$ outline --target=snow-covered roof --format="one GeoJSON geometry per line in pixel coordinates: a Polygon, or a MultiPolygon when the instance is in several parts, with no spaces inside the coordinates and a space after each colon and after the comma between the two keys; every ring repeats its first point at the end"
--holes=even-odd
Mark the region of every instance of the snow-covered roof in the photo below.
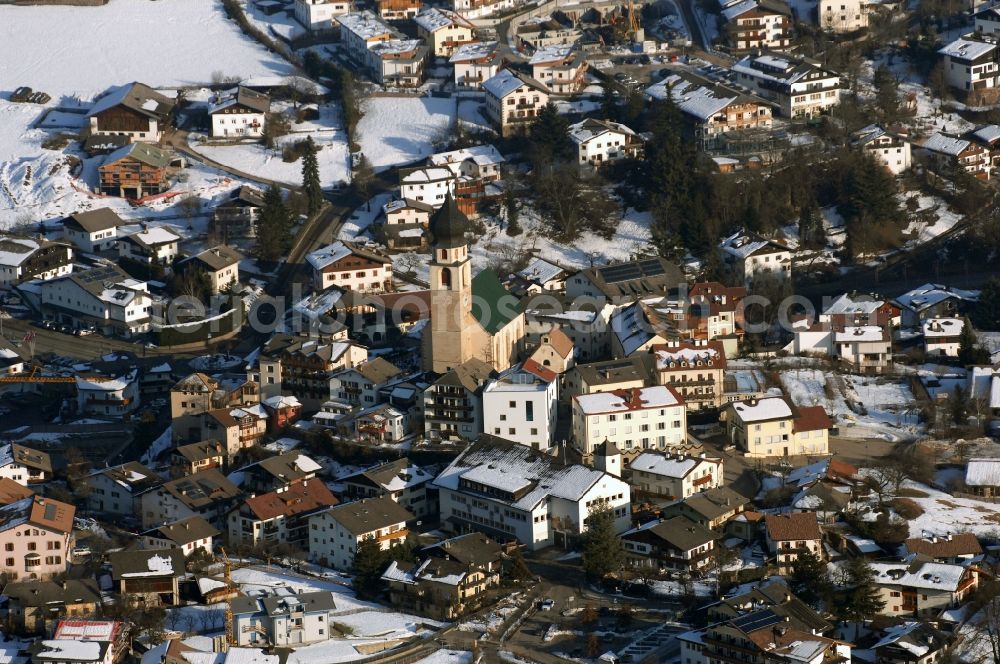
{"type": "Polygon", "coordinates": [[[754,233],[741,230],[726,238],[720,244],[722,251],[741,259],[745,259],[752,255],[762,253],[776,253],[789,252],[788,248],[754,233]]]}
{"type": "Polygon", "coordinates": [[[102,379],[94,378],[90,379],[79,376],[76,377],[76,385],[78,390],[86,390],[102,392],[115,392],[125,390],[136,378],[137,372],[134,370],[128,374],[116,378],[102,379]]]}
{"type": "Polygon", "coordinates": [[[512,93],[525,84],[544,91],[544,87],[536,81],[527,77],[519,76],[514,73],[510,70],[505,69],[483,82],[483,90],[499,99],[501,99],[512,93]]]}
{"type": "Polygon", "coordinates": [[[536,50],[530,59],[528,64],[533,65],[546,64],[556,62],[562,62],[571,56],[574,48],[573,44],[557,44],[540,48],[536,50]]]}
{"type": "Polygon", "coordinates": [[[576,144],[581,145],[601,136],[608,133],[619,133],[625,136],[634,136],[635,132],[626,125],[608,120],[601,120],[589,118],[580,122],[573,124],[568,127],[568,132],[571,139],[576,144]]]}
{"type": "Polygon", "coordinates": [[[732,407],[739,415],[743,422],[755,422],[792,417],[792,411],[787,401],[781,397],[767,397],[754,401],[737,401],[732,403],[732,407]]]}
{"type": "Polygon", "coordinates": [[[562,268],[541,258],[535,257],[529,262],[527,266],[518,272],[517,275],[536,284],[543,285],[556,278],[564,272],[562,268]]]}
{"type": "Polygon", "coordinates": [[[578,405],[581,412],[588,415],[622,412],[632,410],[655,409],[683,405],[683,402],[677,393],[669,386],[658,385],[644,388],[634,388],[604,392],[576,395],[574,399],[578,405]]]}
{"type": "Polygon", "coordinates": [[[17,267],[39,249],[40,245],[37,241],[25,238],[17,238],[5,236],[0,236],[0,265],[10,267],[17,267]]]}
{"type": "Polygon", "coordinates": [[[682,346],[661,348],[657,348],[654,354],[655,356],[657,369],[662,369],[669,368],[671,363],[692,363],[700,360],[708,362],[712,362],[721,356],[717,348],[705,346],[706,347],[693,347],[687,346],[682,346]]]}
{"type": "Polygon", "coordinates": [[[722,14],[726,21],[731,21],[735,18],[747,12],[757,8],[758,4],[756,0],[742,0],[742,1],[731,4],[722,10],[722,14]]]}
{"type": "Polygon", "coordinates": [[[690,76],[683,76],[679,74],[672,74],[646,89],[646,94],[653,99],[665,99],[669,93],[673,101],[681,111],[702,121],[706,121],[741,97],[739,93],[707,80],[703,81],[690,76]]]}
{"type": "Polygon", "coordinates": [[[883,299],[864,294],[848,293],[844,293],[826,307],[822,313],[826,315],[851,314],[871,314],[877,311],[886,302],[883,299]]]}
{"type": "Polygon", "coordinates": [[[341,241],[338,240],[332,244],[309,253],[306,257],[307,261],[314,270],[321,270],[351,255],[353,251],[341,241]]]}
{"type": "Polygon", "coordinates": [[[450,58],[449,62],[453,64],[479,60],[486,58],[491,58],[496,55],[498,48],[497,42],[474,42],[461,45],[455,50],[450,58]]]}
{"type": "Polygon", "coordinates": [[[473,29],[474,25],[466,19],[452,11],[444,9],[430,8],[419,13],[414,20],[417,25],[427,31],[432,33],[450,26],[456,25],[473,29]]]}
{"type": "Polygon", "coordinates": [[[40,659],[67,662],[97,661],[102,658],[102,651],[104,647],[100,641],[87,641],[71,639],[46,639],[41,642],[42,650],[32,656],[40,659]]]}
{"type": "Polygon", "coordinates": [[[966,571],[965,566],[933,562],[924,562],[923,564],[887,563],[873,562],[871,566],[877,584],[898,585],[905,587],[947,591],[953,592],[957,590],[966,571]]]}
{"type": "Polygon", "coordinates": [[[732,66],[731,71],[744,74],[753,78],[778,84],[785,89],[797,82],[810,73],[821,72],[828,78],[834,78],[839,79],[839,75],[823,69],[812,62],[796,58],[790,55],[766,53],[758,56],[747,56],[732,66]]]}
{"type": "Polygon", "coordinates": [[[668,454],[645,452],[636,457],[629,466],[633,471],[637,470],[671,478],[683,478],[702,463],[719,464],[719,459],[709,459],[680,455],[675,456],[668,454]]]}
{"type": "Polygon", "coordinates": [[[895,302],[899,305],[917,312],[924,310],[950,298],[954,298],[968,302],[979,301],[979,291],[955,289],[944,285],[927,283],[896,298],[895,302]]]}
{"type": "Polygon", "coordinates": [[[959,38],[945,46],[938,51],[939,54],[953,58],[965,60],[975,60],[989,54],[996,48],[996,44],[984,41],[972,40],[959,38]]]}
{"type": "Polygon", "coordinates": [[[958,156],[970,146],[970,141],[965,139],[950,136],[940,133],[935,133],[928,137],[923,144],[922,148],[935,152],[941,153],[952,156],[958,156]]]}
{"type": "Polygon", "coordinates": [[[930,318],[922,321],[922,331],[925,338],[930,338],[951,337],[960,335],[964,327],[965,321],[961,318],[930,318]]]}
{"type": "Polygon", "coordinates": [[[148,570],[139,572],[128,572],[120,575],[124,578],[128,578],[152,576],[158,576],[166,574],[174,575],[173,565],[171,558],[154,554],[149,557],[146,561],[148,570]]]}
{"type": "Polygon", "coordinates": [[[421,50],[426,48],[422,40],[416,39],[391,39],[370,45],[369,50],[378,57],[389,56],[396,56],[421,50]]]}
{"type": "Polygon", "coordinates": [[[160,227],[154,227],[126,236],[133,239],[146,246],[154,246],[162,244],[167,244],[179,241],[181,239],[179,235],[166,228],[160,227]]]}
{"type": "Polygon", "coordinates": [[[923,658],[930,650],[930,646],[921,639],[918,643],[911,640],[902,640],[908,635],[923,628],[924,623],[911,621],[896,625],[885,628],[883,637],[871,647],[872,651],[887,645],[894,644],[906,650],[918,659],[923,658]]]}
{"type": "Polygon", "coordinates": [[[992,144],[1000,139],[1000,125],[994,124],[986,125],[975,130],[972,135],[981,141],[987,144],[992,144]]]}
{"type": "Polygon", "coordinates": [[[528,446],[522,445],[487,434],[481,437],[461,454],[434,480],[434,484],[445,489],[458,491],[462,480],[468,479],[467,474],[475,472],[471,477],[487,478],[491,486],[521,486],[523,492],[505,500],[497,495],[490,496],[490,500],[504,502],[518,509],[529,510],[550,497],[576,501],[584,497],[593,486],[602,480],[607,480],[611,485],[610,490],[617,492],[617,487],[628,487],[622,481],[596,469],[580,465],[562,465],[555,459],[528,446]]]}
{"type": "Polygon", "coordinates": [[[886,334],[883,328],[876,325],[866,325],[864,326],[847,326],[841,331],[835,332],[835,343],[866,342],[880,342],[886,339],[886,334]]]}
{"type": "Polygon", "coordinates": [[[631,355],[657,335],[648,321],[641,302],[636,302],[621,309],[613,314],[610,320],[611,328],[622,348],[623,355],[627,357],[631,355]]]}
{"type": "Polygon", "coordinates": [[[1000,367],[973,367],[972,374],[969,385],[969,391],[970,399],[976,400],[984,398],[988,400],[991,409],[1000,409],[1000,367]]]}
{"type": "Polygon", "coordinates": [[[406,172],[400,179],[400,183],[406,185],[436,182],[453,179],[455,175],[452,170],[446,167],[438,167],[417,168],[406,172]]]}
{"type": "Polygon", "coordinates": [[[342,27],[354,34],[360,39],[367,41],[388,34],[394,34],[393,30],[386,24],[381,21],[375,14],[368,10],[333,17],[342,27]]]}
{"type": "Polygon", "coordinates": [[[973,458],[968,461],[966,470],[965,483],[970,486],[996,487],[1000,485],[1000,459],[992,458],[973,458]]]}
{"type": "Polygon", "coordinates": [[[497,165],[505,163],[505,159],[496,147],[490,144],[483,144],[435,154],[428,157],[428,162],[434,166],[445,167],[453,170],[462,163],[466,161],[471,161],[480,166],[491,165],[497,165]]]}

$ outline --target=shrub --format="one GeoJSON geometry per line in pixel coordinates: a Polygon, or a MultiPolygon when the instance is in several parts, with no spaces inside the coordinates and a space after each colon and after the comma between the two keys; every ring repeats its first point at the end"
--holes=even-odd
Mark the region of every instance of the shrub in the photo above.
{"type": "Polygon", "coordinates": [[[920,505],[910,498],[906,498],[896,497],[891,503],[894,510],[904,519],[911,520],[921,516],[924,512],[920,505]]]}

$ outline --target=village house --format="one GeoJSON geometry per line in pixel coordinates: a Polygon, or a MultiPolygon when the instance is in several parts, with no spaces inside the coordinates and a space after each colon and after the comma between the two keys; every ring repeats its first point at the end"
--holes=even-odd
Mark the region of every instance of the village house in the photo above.
{"type": "Polygon", "coordinates": [[[170,390],[171,421],[175,440],[205,440],[198,438],[201,431],[202,415],[211,410],[233,407],[249,406],[259,403],[260,392],[256,382],[241,380],[219,380],[200,372],[195,372],[178,381],[170,390]]]}
{"type": "Polygon", "coordinates": [[[109,208],[104,207],[92,210],[75,213],[65,218],[63,222],[64,237],[80,252],[91,253],[113,249],[117,241],[117,228],[126,224],[114,211],[109,208]]]}
{"type": "Polygon", "coordinates": [[[522,4],[522,0],[452,0],[451,5],[453,10],[468,19],[474,19],[485,18],[504,11],[513,9],[522,4]]]}
{"type": "Polygon", "coordinates": [[[895,176],[899,175],[908,170],[912,164],[911,143],[901,135],[889,132],[880,126],[874,124],[867,126],[853,134],[852,144],[884,165],[887,170],[895,176]]]}
{"type": "Polygon", "coordinates": [[[352,500],[388,496],[418,518],[423,518],[437,511],[437,507],[428,495],[428,485],[434,478],[433,474],[414,464],[408,458],[404,457],[346,477],[341,480],[344,486],[344,495],[352,500]]]}
{"type": "Polygon", "coordinates": [[[258,357],[258,366],[250,378],[260,385],[261,395],[264,399],[290,393],[312,409],[330,397],[330,376],[341,369],[357,366],[369,360],[367,349],[349,341],[275,334],[266,343],[258,357]]]}
{"type": "Polygon", "coordinates": [[[571,44],[562,44],[538,48],[532,55],[528,63],[532,69],[532,79],[546,86],[552,94],[574,94],[580,92],[586,84],[586,73],[588,66],[584,54],[571,44]]]}
{"type": "Polygon", "coordinates": [[[663,517],[681,515],[707,528],[716,530],[738,515],[744,512],[749,503],[749,499],[726,486],[719,486],[713,489],[709,489],[678,500],[664,508],[663,517]]]}
{"type": "Polygon", "coordinates": [[[432,166],[447,168],[457,177],[463,176],[475,181],[492,182],[499,181],[502,177],[502,168],[507,161],[496,147],[490,144],[481,144],[433,154],[427,158],[427,163],[432,166]]]}
{"type": "Polygon", "coordinates": [[[516,280],[524,285],[523,292],[527,294],[535,294],[556,292],[565,290],[565,282],[569,275],[565,269],[554,263],[545,260],[536,256],[532,258],[525,267],[518,271],[515,275],[516,280]]]}
{"type": "Polygon", "coordinates": [[[901,328],[920,328],[925,320],[933,318],[951,318],[959,316],[964,308],[978,301],[978,292],[952,288],[945,285],[928,283],[907,292],[894,299],[892,303],[900,308],[901,328]]]}
{"type": "Polygon", "coordinates": [[[684,400],[673,387],[659,385],[647,387],[579,395],[573,397],[573,443],[584,456],[592,454],[596,446],[607,441],[618,447],[628,460],[647,449],[672,450],[684,448],[687,442],[687,410],[684,400]]]}
{"type": "Polygon", "coordinates": [[[423,202],[412,199],[394,199],[384,204],[382,211],[383,216],[382,223],[376,222],[375,229],[376,237],[391,251],[425,251],[429,241],[427,229],[430,217],[436,208],[423,202]]]}
{"type": "Polygon", "coordinates": [[[383,444],[392,444],[402,442],[410,432],[410,419],[406,413],[388,403],[382,403],[354,412],[340,424],[339,429],[348,435],[357,437],[361,440],[383,444]]]}
{"type": "Polygon", "coordinates": [[[500,53],[498,42],[472,42],[460,45],[455,48],[449,60],[454,69],[453,73],[455,86],[462,89],[482,89],[484,82],[496,75],[504,64],[504,60],[500,53]]]}
{"type": "Polygon", "coordinates": [[[3,568],[8,580],[48,579],[67,570],[68,554],[73,542],[73,520],[76,508],[72,505],[39,496],[28,496],[0,507],[0,542],[2,549],[3,568]]]}
{"type": "MultiPolygon", "coordinates": [[[[1000,66],[998,62],[997,44],[993,41],[971,34],[954,40],[938,51],[943,67],[945,79],[949,86],[971,96],[996,89],[1000,80],[1000,66]]],[[[985,101],[984,97],[979,100],[985,101]]]]}
{"type": "Polygon", "coordinates": [[[231,91],[216,94],[209,104],[207,112],[211,120],[211,136],[215,138],[258,138],[264,135],[267,116],[270,112],[270,97],[240,85],[235,92],[231,91]]]}
{"type": "Polygon", "coordinates": [[[381,85],[389,87],[411,88],[421,86],[426,78],[425,67],[429,52],[428,46],[418,39],[392,39],[373,44],[368,51],[368,67],[374,81],[381,85]]]}
{"type": "Polygon", "coordinates": [[[868,27],[870,14],[872,10],[872,6],[861,0],[819,0],[816,10],[820,28],[836,33],[849,33],[863,30],[868,27]]]}
{"type": "Polygon", "coordinates": [[[237,251],[227,245],[216,245],[193,256],[182,260],[178,265],[178,270],[195,269],[206,275],[210,285],[210,294],[216,294],[222,292],[231,287],[239,286],[239,261],[243,258],[237,251]]]}
{"type": "Polygon", "coordinates": [[[393,500],[389,494],[374,498],[368,498],[339,505],[313,513],[309,518],[309,529],[310,533],[309,550],[310,559],[342,571],[351,570],[358,544],[367,539],[375,539],[384,551],[396,544],[402,544],[410,534],[406,524],[414,518],[413,514],[393,500]]]}
{"type": "MultiPolygon", "coordinates": [[[[965,483],[970,493],[986,498],[1000,497],[1000,460],[989,458],[973,458],[968,461],[966,468],[965,483]]],[[[1000,385],[1000,380],[995,379],[995,385],[1000,385]]],[[[1000,387],[992,388],[1000,393],[1000,387]]]]}
{"type": "Polygon", "coordinates": [[[253,446],[267,434],[269,415],[260,404],[246,406],[211,410],[201,415],[201,429],[197,437],[201,440],[217,440],[224,445],[228,460],[233,458],[240,450],[253,446]]]}
{"type": "Polygon", "coordinates": [[[621,537],[628,561],[631,565],[639,567],[653,567],[657,569],[691,574],[700,572],[712,564],[715,556],[715,541],[721,538],[719,534],[683,516],[676,516],[668,519],[651,521],[623,533],[621,537]]]}
{"type": "Polygon", "coordinates": [[[38,283],[41,312],[45,317],[75,327],[90,327],[106,334],[115,334],[127,337],[148,332],[150,328],[150,310],[153,304],[145,282],[134,279],[116,265],[106,265],[76,272],[38,283]]]}
{"type": "Polygon", "coordinates": [[[85,481],[89,491],[86,497],[86,506],[89,510],[111,515],[135,515],[138,510],[138,495],[156,486],[162,482],[161,478],[151,470],[138,462],[133,462],[94,471],[85,481]]]}
{"type": "Polygon", "coordinates": [[[353,9],[351,0],[294,0],[294,12],[296,20],[303,26],[312,31],[332,30],[334,17],[350,13],[353,9]]]}
{"type": "Polygon", "coordinates": [[[808,552],[823,560],[822,535],[814,512],[797,512],[785,514],[769,514],[765,516],[765,533],[768,550],[775,556],[779,575],[787,575],[791,573],[792,565],[799,555],[808,552]]]}
{"type": "Polygon", "coordinates": [[[818,62],[786,54],[763,53],[744,57],[731,68],[736,76],[736,82],[748,88],[754,93],[776,104],[784,116],[793,119],[809,119],[824,114],[840,102],[841,79],[839,75],[822,67],[818,62]]]}
{"type": "Polygon", "coordinates": [[[769,240],[755,233],[742,230],[722,240],[719,246],[724,266],[727,272],[742,280],[748,289],[756,279],[765,276],[778,280],[786,280],[791,278],[792,264],[792,252],[788,247],[773,240],[769,240]]]}
{"type": "Polygon", "coordinates": [[[1000,32],[1000,10],[994,5],[981,7],[973,16],[974,20],[975,32],[981,35],[995,35],[1000,32]]]}
{"type": "Polygon", "coordinates": [[[63,243],[0,235],[0,287],[8,287],[23,281],[36,279],[45,280],[69,274],[73,268],[73,249],[69,244],[63,243]]]}
{"type": "Polygon", "coordinates": [[[828,453],[828,430],[834,426],[822,406],[796,407],[785,397],[774,396],[756,400],[736,401],[727,405],[724,412],[728,439],[748,456],[753,457],[815,455],[828,453]]]}
{"type": "Polygon", "coordinates": [[[852,370],[864,373],[885,373],[892,365],[892,335],[886,327],[875,325],[849,326],[832,332],[835,356],[852,370]]]}
{"type": "Polygon", "coordinates": [[[677,72],[669,75],[645,90],[646,95],[653,100],[663,100],[668,95],[693,126],[695,139],[703,149],[724,148],[726,135],[771,130],[773,119],[772,104],[761,98],[687,72],[677,72]]]}
{"type": "Polygon", "coordinates": [[[101,375],[76,375],[75,380],[77,393],[76,398],[77,411],[82,414],[123,418],[138,410],[140,403],[138,371],[134,369],[128,374],[113,378],[101,375]]]}
{"type": "Polygon", "coordinates": [[[3,588],[2,593],[8,600],[8,615],[14,628],[20,632],[31,634],[47,634],[54,630],[56,621],[66,617],[92,617],[97,615],[98,609],[103,605],[100,592],[95,581],[86,579],[69,579],[61,582],[51,581],[26,581],[7,583],[3,588]]]}
{"type": "Polygon", "coordinates": [[[912,562],[875,562],[870,564],[876,586],[885,605],[880,613],[890,616],[912,616],[922,618],[933,618],[941,612],[958,606],[974,593],[978,586],[979,572],[975,567],[917,560],[912,562]]]}
{"type": "Polygon", "coordinates": [[[676,294],[679,289],[686,281],[680,269],[677,265],[661,257],[643,258],[584,269],[572,275],[566,282],[566,295],[569,300],[584,298],[600,301],[606,300],[616,304],[635,301],[653,296],[664,296],[676,294]]]}
{"type": "Polygon", "coordinates": [[[176,548],[180,550],[186,558],[200,549],[207,554],[213,554],[215,539],[222,533],[200,516],[191,516],[144,531],[141,535],[141,549],[167,549],[176,548]]]}
{"type": "Polygon", "coordinates": [[[155,227],[120,237],[117,242],[120,258],[148,264],[154,263],[164,265],[170,265],[178,254],[178,243],[181,238],[174,232],[162,227],[155,227]]]}
{"type": "Polygon", "coordinates": [[[51,639],[35,641],[29,649],[31,661],[37,664],[118,664],[125,658],[131,642],[129,623],[115,620],[95,620],[65,618],[58,621],[51,639]]]}
{"type": "Polygon", "coordinates": [[[992,124],[979,126],[974,130],[965,134],[970,138],[988,150],[990,155],[990,172],[1000,168],[1000,125],[992,124]]]}
{"type": "Polygon", "coordinates": [[[229,480],[217,469],[207,469],[190,476],[178,478],[167,482],[157,488],[143,494],[140,498],[142,527],[147,530],[191,516],[200,516],[217,529],[225,529],[225,519],[231,507],[242,494],[238,487],[229,480]]]}
{"type": "Polygon", "coordinates": [[[231,191],[230,196],[214,208],[213,213],[211,230],[220,238],[222,243],[226,244],[231,240],[238,238],[256,238],[256,227],[260,212],[264,205],[264,193],[249,185],[243,185],[231,191]]]}
{"type": "MultiPolygon", "coordinates": [[[[13,376],[25,373],[25,360],[19,352],[13,348],[5,347],[0,342],[0,377],[5,376],[13,376]]],[[[0,470],[0,477],[2,477],[2,470],[0,470]]],[[[0,459],[2,459],[2,454],[0,454],[0,459]]]]}
{"type": "Polygon", "coordinates": [[[954,168],[959,167],[977,179],[988,180],[990,176],[991,157],[988,149],[970,140],[958,138],[941,133],[934,133],[929,136],[920,147],[930,158],[936,170],[940,173],[947,174],[954,168]]]}
{"type": "Polygon", "coordinates": [[[386,20],[397,20],[412,19],[416,17],[420,11],[422,6],[421,0],[375,0],[375,4],[377,8],[379,16],[386,20]]]}
{"type": "Polygon", "coordinates": [[[379,402],[378,393],[397,377],[401,378],[402,371],[384,358],[377,357],[349,368],[342,369],[331,376],[329,381],[330,391],[330,398],[339,400],[355,406],[368,407],[379,402]]]}
{"type": "Polygon", "coordinates": [[[921,556],[939,563],[966,565],[977,557],[983,554],[983,550],[975,534],[970,532],[956,533],[949,531],[942,535],[931,533],[922,533],[921,537],[907,539],[904,543],[904,557],[910,555],[921,556]]]}
{"type": "Polygon", "coordinates": [[[400,195],[404,201],[411,200],[427,204],[436,210],[441,207],[449,193],[454,197],[457,183],[457,177],[450,169],[443,167],[422,167],[404,168],[399,170],[400,184],[400,195]]]}
{"type": "Polygon", "coordinates": [[[346,54],[358,64],[365,65],[369,58],[368,51],[375,44],[397,38],[399,34],[369,10],[335,16],[334,20],[340,25],[340,41],[341,47],[346,54]]]}
{"type": "Polygon", "coordinates": [[[759,50],[782,50],[790,47],[792,34],[792,15],[788,4],[781,0],[732,0],[722,6],[722,16],[726,23],[724,28],[729,46],[735,53],[759,50]]]}
{"type": "Polygon", "coordinates": [[[851,644],[826,637],[801,625],[802,620],[780,615],[769,609],[758,609],[744,614],[737,618],[712,625],[704,629],[686,633],[678,637],[682,644],[681,651],[686,655],[691,655],[693,645],[700,661],[727,661],[728,654],[740,649],[741,661],[762,662],[840,662],[851,661],[851,644]]]}
{"type": "Polygon", "coordinates": [[[112,576],[116,590],[133,607],[177,606],[182,603],[179,588],[179,581],[186,573],[184,552],[177,548],[167,549],[145,549],[113,552],[109,554],[112,576]]]}
{"type": "Polygon", "coordinates": [[[690,411],[722,406],[725,383],[726,357],[721,342],[713,341],[692,343],[686,342],[674,342],[651,346],[651,352],[655,359],[656,382],[661,385],[669,385],[680,394],[690,411]]]}
{"type": "Polygon", "coordinates": [[[643,142],[635,132],[623,124],[607,120],[588,118],[568,127],[569,138],[577,148],[579,163],[598,167],[606,163],[640,156],[643,149],[643,142]]]}
{"type": "Polygon", "coordinates": [[[320,291],[330,287],[361,292],[374,292],[392,290],[392,262],[390,258],[376,251],[351,243],[338,241],[307,255],[306,259],[313,271],[314,286],[320,291]]]}
{"type": "Polygon", "coordinates": [[[482,87],[486,96],[486,115],[500,131],[501,135],[505,137],[525,131],[541,110],[549,101],[549,90],[541,83],[534,79],[507,69],[503,69],[482,83],[482,87]]]}
{"type": "Polygon", "coordinates": [[[573,396],[620,390],[637,389],[655,385],[653,356],[648,353],[641,353],[623,359],[575,365],[566,375],[562,393],[568,402],[573,396]]]}
{"type": "Polygon", "coordinates": [[[528,359],[560,376],[564,374],[575,366],[575,347],[572,341],[561,328],[555,328],[551,332],[541,335],[538,345],[528,359]]]}
{"type": "Polygon", "coordinates": [[[102,194],[136,200],[149,196],[166,192],[171,186],[168,169],[173,161],[171,153],[166,150],[147,143],[131,143],[111,153],[98,168],[100,183],[99,187],[102,194]]]}
{"type": "Polygon", "coordinates": [[[48,453],[30,448],[16,443],[0,444],[0,478],[9,479],[23,486],[28,486],[49,480],[53,476],[51,459],[48,453]]]}
{"type": "Polygon", "coordinates": [[[389,586],[391,604],[396,608],[419,613],[438,620],[450,620],[476,609],[487,596],[487,591],[499,585],[503,552],[500,545],[481,533],[471,533],[444,540],[424,548],[419,553],[418,563],[411,566],[394,561],[382,576],[389,586]]]}
{"type": "MultiPolygon", "coordinates": [[[[331,631],[332,614],[336,609],[333,594],[326,590],[283,595],[273,594],[262,597],[244,596],[234,598],[231,603],[234,637],[237,646],[267,646],[287,647],[330,640],[333,635],[331,631]]],[[[261,662],[258,658],[250,662],[261,662]]]]}
{"type": "MultiPolygon", "coordinates": [[[[530,298],[530,309],[525,310],[525,343],[527,347],[540,343],[541,337],[559,328],[573,343],[574,364],[592,361],[612,356],[607,324],[616,307],[608,301],[594,302],[577,301],[578,307],[563,293],[550,293],[542,298],[530,298]]],[[[514,280],[508,287],[512,293],[518,293],[520,289],[518,283],[514,280]]],[[[561,398],[569,398],[564,390],[561,398]]],[[[571,371],[566,374],[567,379],[571,371]]]]}
{"type": "Polygon", "coordinates": [[[876,661],[891,664],[931,664],[945,658],[945,651],[948,646],[948,637],[929,623],[911,621],[907,621],[900,624],[893,624],[882,629],[880,633],[881,638],[869,648],[875,653],[876,661]]]}
{"type": "Polygon", "coordinates": [[[720,487],[724,483],[723,468],[723,459],[708,457],[704,454],[693,456],[682,454],[643,452],[633,459],[629,467],[629,483],[636,492],[673,501],[687,498],[697,493],[720,487]]]}
{"type": "Polygon", "coordinates": [[[305,551],[309,545],[309,519],[312,514],[340,503],[322,481],[302,479],[268,493],[252,496],[244,500],[240,506],[228,515],[228,543],[233,544],[239,543],[253,548],[286,545],[305,551]]]}
{"type": "Polygon", "coordinates": [[[447,372],[426,388],[423,397],[424,431],[427,435],[444,439],[457,438],[469,440],[474,439],[484,430],[483,417],[483,391],[487,382],[495,373],[492,366],[476,358],[471,358],[447,372]]]}
{"type": "Polygon", "coordinates": [[[291,451],[271,456],[241,468],[237,471],[242,479],[240,483],[241,488],[249,492],[269,492],[288,487],[291,484],[315,478],[317,473],[322,470],[322,466],[304,453],[296,450],[291,451]]]}
{"type": "Polygon", "coordinates": [[[922,321],[922,329],[925,353],[929,356],[935,356],[958,357],[961,344],[961,337],[964,327],[970,324],[966,318],[928,318],[922,321]]]}
{"type": "Polygon", "coordinates": [[[434,57],[450,57],[462,46],[476,41],[476,29],[472,22],[458,14],[447,9],[429,8],[422,11],[414,18],[417,28],[417,36],[427,42],[434,57]]]}
{"type": "Polygon", "coordinates": [[[174,110],[175,101],[141,83],[135,82],[116,88],[97,100],[88,113],[88,130],[90,136],[125,136],[131,141],[159,142],[174,110]]]}
{"type": "Polygon", "coordinates": [[[559,377],[553,372],[530,359],[501,373],[495,378],[488,381],[482,392],[483,431],[527,445],[544,452],[549,452],[556,433],[559,377]]]}
{"type": "Polygon", "coordinates": [[[630,524],[630,486],[605,472],[576,465],[565,465],[531,447],[485,434],[456,457],[434,481],[439,493],[442,528],[451,532],[482,532],[501,541],[518,540],[530,550],[537,550],[557,544],[571,545],[586,529],[585,521],[593,504],[604,504],[613,513],[615,530],[622,533],[630,524]]]}

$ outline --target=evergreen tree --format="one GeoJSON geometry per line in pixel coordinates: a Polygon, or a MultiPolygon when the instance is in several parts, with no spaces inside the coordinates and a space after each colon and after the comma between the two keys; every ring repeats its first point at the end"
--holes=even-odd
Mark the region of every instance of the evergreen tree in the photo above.
{"type": "Polygon", "coordinates": [[[965,396],[960,386],[956,385],[951,395],[950,394],[948,404],[953,424],[959,426],[966,424],[968,414],[965,396]]]}
{"type": "Polygon", "coordinates": [[[505,194],[505,199],[504,204],[506,212],[507,221],[506,234],[512,237],[516,237],[524,231],[519,224],[519,218],[520,206],[513,188],[508,184],[505,194]]]}
{"type": "Polygon", "coordinates": [[[882,64],[874,71],[873,84],[876,92],[875,103],[885,123],[895,122],[899,116],[899,80],[891,71],[887,65],[882,64]]]}
{"type": "Polygon", "coordinates": [[[508,573],[509,578],[517,582],[526,582],[535,578],[534,574],[529,569],[520,549],[515,549],[510,558],[510,567],[508,573]]]}
{"type": "Polygon", "coordinates": [[[290,244],[291,217],[284,203],[280,189],[272,184],[265,194],[262,208],[257,223],[256,252],[259,259],[265,261],[275,261],[285,254],[290,244]]]}
{"type": "Polygon", "coordinates": [[[310,135],[305,141],[305,147],[302,158],[302,165],[303,191],[306,195],[308,215],[312,216],[319,211],[323,203],[323,194],[321,186],[316,146],[310,135]]]}
{"type": "Polygon", "coordinates": [[[381,576],[390,563],[392,559],[388,551],[383,550],[379,541],[374,538],[364,538],[357,546],[352,566],[352,572],[354,576],[353,586],[359,597],[372,598],[378,594],[382,587],[381,576]]]}
{"type": "Polygon", "coordinates": [[[970,322],[965,319],[959,338],[958,362],[964,366],[989,363],[989,353],[983,348],[977,344],[977,339],[970,322]]]}
{"type": "Polygon", "coordinates": [[[362,153],[358,160],[358,164],[352,176],[352,186],[360,198],[367,201],[370,191],[372,182],[374,181],[375,173],[371,163],[365,155],[362,153]]]}
{"type": "Polygon", "coordinates": [[[994,277],[982,288],[979,300],[972,314],[972,320],[980,330],[1000,330],[1000,279],[994,277]]]}
{"type": "Polygon", "coordinates": [[[852,621],[860,621],[869,619],[880,612],[886,603],[880,598],[880,593],[874,582],[874,573],[865,559],[859,557],[849,559],[846,567],[847,579],[846,584],[847,588],[843,600],[836,608],[837,613],[843,620],[852,621]]]}
{"type": "Polygon", "coordinates": [[[897,189],[894,177],[870,155],[861,154],[845,163],[849,169],[845,185],[845,197],[847,201],[843,208],[846,221],[849,248],[854,257],[866,254],[898,244],[899,236],[905,215],[895,194],[897,189]]]}
{"type": "Polygon", "coordinates": [[[601,114],[604,119],[615,120],[618,116],[618,103],[616,97],[616,92],[615,87],[610,77],[607,77],[602,82],[601,114]]]}
{"type": "Polygon", "coordinates": [[[587,529],[583,536],[583,568],[587,575],[594,578],[600,579],[621,568],[625,560],[624,549],[615,529],[615,517],[613,512],[607,504],[601,503],[592,507],[586,520],[587,529]]]}
{"type": "Polygon", "coordinates": [[[827,578],[826,565],[820,558],[809,550],[798,555],[791,568],[790,586],[794,593],[804,602],[811,605],[824,598],[830,589],[830,584],[827,578]]]}
{"type": "Polygon", "coordinates": [[[540,110],[530,129],[532,160],[537,168],[540,164],[550,164],[560,161],[573,160],[573,147],[568,135],[568,123],[563,116],[559,114],[554,104],[550,102],[540,110]]]}
{"type": "Polygon", "coordinates": [[[822,220],[818,210],[815,205],[810,203],[802,207],[799,219],[799,238],[801,247],[810,249],[823,247],[824,242],[824,237],[822,220]]]}

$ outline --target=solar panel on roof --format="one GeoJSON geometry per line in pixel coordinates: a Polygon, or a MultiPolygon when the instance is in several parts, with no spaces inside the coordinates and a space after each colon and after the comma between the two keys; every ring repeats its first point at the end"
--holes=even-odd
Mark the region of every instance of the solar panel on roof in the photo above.
{"type": "Polygon", "coordinates": [[[44,519],[50,521],[55,519],[56,515],[56,505],[48,502],[45,506],[44,515],[44,519]]]}
{"type": "Polygon", "coordinates": [[[747,633],[785,621],[783,617],[776,614],[770,609],[751,613],[737,618],[731,621],[733,625],[747,633]]]}

